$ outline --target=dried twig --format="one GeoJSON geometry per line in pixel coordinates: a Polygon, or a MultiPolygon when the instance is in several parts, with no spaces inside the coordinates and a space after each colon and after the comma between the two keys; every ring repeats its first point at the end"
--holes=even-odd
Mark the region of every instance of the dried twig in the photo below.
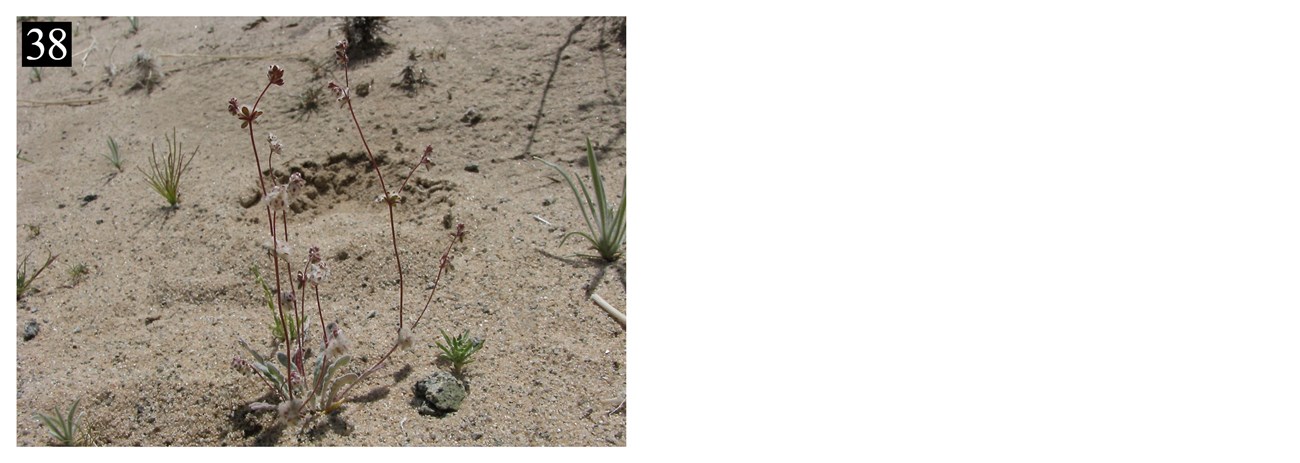
{"type": "Polygon", "coordinates": [[[18,100],[18,104],[30,106],[43,106],[62,105],[75,106],[92,104],[102,102],[107,100],[107,97],[99,97],[97,98],[75,99],[52,101],[24,100],[18,100]]]}
{"type": "Polygon", "coordinates": [[[614,318],[626,329],[626,319],[625,315],[613,307],[597,294],[593,293],[591,296],[592,301],[605,310],[608,314],[614,318]]]}

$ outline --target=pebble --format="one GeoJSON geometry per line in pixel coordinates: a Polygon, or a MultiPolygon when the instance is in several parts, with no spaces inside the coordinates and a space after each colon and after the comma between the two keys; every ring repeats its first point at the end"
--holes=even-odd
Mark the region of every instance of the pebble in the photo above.
{"type": "Polygon", "coordinates": [[[34,320],[29,320],[26,324],[24,328],[24,332],[23,337],[24,341],[28,341],[34,338],[40,332],[40,327],[38,323],[34,320]]]}
{"type": "Polygon", "coordinates": [[[470,163],[472,164],[467,164],[464,169],[468,172],[476,173],[479,172],[479,168],[478,164],[474,163],[470,163]]]}

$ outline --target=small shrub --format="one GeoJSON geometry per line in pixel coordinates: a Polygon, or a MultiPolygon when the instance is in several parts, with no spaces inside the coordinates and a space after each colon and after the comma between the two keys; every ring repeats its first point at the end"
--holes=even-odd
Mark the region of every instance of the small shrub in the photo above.
{"type": "Polygon", "coordinates": [[[179,190],[181,177],[190,162],[197,153],[197,148],[187,158],[182,151],[180,143],[173,128],[173,137],[166,137],[168,150],[165,158],[160,161],[153,145],[151,143],[150,171],[139,170],[145,174],[148,181],[155,191],[165,198],[171,208],[175,208],[180,201],[179,190]]]}
{"type": "Polygon", "coordinates": [[[425,74],[423,69],[416,70],[413,65],[407,65],[399,72],[400,80],[391,84],[391,87],[402,89],[409,96],[414,96],[419,87],[431,85],[425,74]]]}
{"type": "Polygon", "coordinates": [[[387,51],[391,46],[380,35],[386,32],[387,18],[381,17],[346,17],[340,27],[349,45],[347,52],[350,60],[364,60],[381,54],[387,51]]]}

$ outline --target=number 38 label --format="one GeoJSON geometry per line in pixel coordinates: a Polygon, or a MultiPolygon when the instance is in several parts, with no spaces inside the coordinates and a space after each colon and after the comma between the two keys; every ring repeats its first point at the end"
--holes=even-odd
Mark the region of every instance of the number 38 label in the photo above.
{"type": "Polygon", "coordinates": [[[23,22],[21,28],[22,53],[21,67],[71,67],[72,45],[71,22],[23,22]]]}

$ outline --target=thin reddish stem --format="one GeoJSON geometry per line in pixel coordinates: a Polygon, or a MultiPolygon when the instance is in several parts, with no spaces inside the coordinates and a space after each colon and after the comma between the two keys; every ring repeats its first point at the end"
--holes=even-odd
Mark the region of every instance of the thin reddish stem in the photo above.
{"type": "MultiPolygon", "coordinates": [[[[292,359],[291,345],[287,322],[285,318],[283,304],[280,297],[282,287],[279,262],[279,247],[275,232],[275,215],[272,211],[269,202],[265,206],[272,246],[273,266],[276,279],[276,291],[274,298],[284,335],[286,355],[288,359],[292,359]]],[[[259,184],[265,198],[266,190],[262,170],[260,166],[260,157],[257,152],[254,130],[255,123],[249,120],[248,129],[252,148],[256,164],[259,184]]],[[[270,85],[269,83],[263,90],[255,103],[254,109],[270,85]]],[[[286,389],[289,391],[289,400],[293,400],[293,390],[291,382],[286,389]]]]}
{"type": "Polygon", "coordinates": [[[323,312],[320,301],[318,287],[314,282],[312,285],[316,303],[322,331],[322,345],[326,347],[329,341],[329,336],[323,316],[323,312]]]}
{"type": "MultiPolygon", "coordinates": [[[[459,236],[455,239],[451,240],[444,251],[438,270],[434,280],[432,288],[424,306],[414,322],[411,329],[414,330],[427,310],[436,292],[441,278],[450,262],[450,253],[452,246],[458,241],[459,236]]],[[[463,235],[459,233],[456,235],[463,235]]]]}
{"type": "MultiPolygon", "coordinates": [[[[383,194],[382,198],[388,206],[390,219],[390,235],[392,239],[395,260],[398,272],[399,294],[399,324],[398,331],[400,332],[404,325],[404,273],[401,263],[394,218],[393,205],[389,197],[389,192],[383,179],[382,173],[372,152],[368,145],[349,97],[345,102],[364,147],[371,165],[379,180],[383,194]]],[[[350,87],[350,79],[346,62],[344,66],[345,76],[345,86],[350,87]]]]}

